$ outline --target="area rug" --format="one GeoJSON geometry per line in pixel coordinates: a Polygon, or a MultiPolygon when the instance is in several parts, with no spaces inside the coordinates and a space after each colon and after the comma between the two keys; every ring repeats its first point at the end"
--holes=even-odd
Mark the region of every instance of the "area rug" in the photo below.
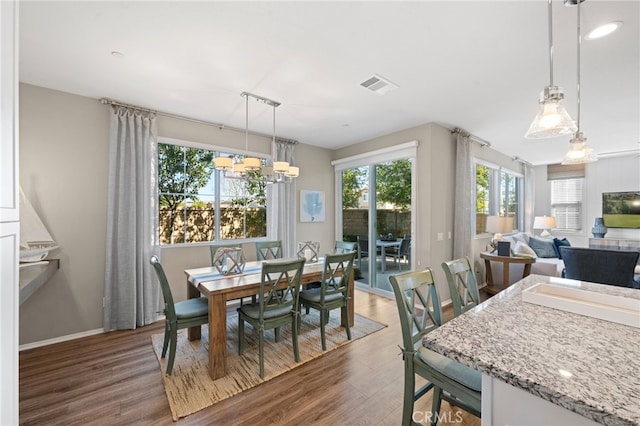
{"type": "Polygon", "coordinates": [[[311,310],[309,314],[303,314],[299,338],[300,363],[293,361],[293,351],[290,326],[281,327],[279,342],[275,343],[273,329],[266,332],[264,353],[265,361],[265,379],[259,377],[258,333],[249,325],[245,323],[245,346],[242,356],[237,354],[238,335],[237,312],[229,313],[227,319],[227,355],[226,376],[215,381],[210,378],[208,371],[208,326],[202,326],[202,340],[188,341],[186,330],[179,330],[176,356],[171,377],[165,374],[168,357],[161,359],[163,334],[152,335],[152,345],[158,360],[163,382],[174,421],[193,413],[278,376],[328,352],[382,329],[387,326],[355,314],[355,325],[351,327],[352,341],[347,340],[346,331],[340,324],[340,316],[339,311],[332,312],[326,329],[327,351],[322,351],[318,311],[311,310]]]}

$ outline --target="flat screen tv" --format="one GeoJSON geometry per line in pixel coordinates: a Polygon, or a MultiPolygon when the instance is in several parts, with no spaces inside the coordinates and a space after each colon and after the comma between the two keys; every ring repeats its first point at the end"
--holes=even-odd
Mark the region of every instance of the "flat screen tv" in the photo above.
{"type": "Polygon", "coordinates": [[[635,192],[625,192],[603,193],[602,213],[603,212],[604,225],[611,228],[640,228],[640,191],[635,192]]]}

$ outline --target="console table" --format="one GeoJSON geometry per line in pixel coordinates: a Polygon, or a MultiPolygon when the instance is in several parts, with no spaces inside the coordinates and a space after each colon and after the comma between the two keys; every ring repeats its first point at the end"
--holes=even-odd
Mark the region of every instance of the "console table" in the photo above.
{"type": "Polygon", "coordinates": [[[494,295],[509,286],[509,264],[524,264],[523,278],[529,275],[531,271],[531,264],[535,263],[537,259],[530,257],[506,256],[501,256],[491,253],[484,252],[479,255],[485,261],[485,265],[487,284],[484,290],[489,294],[494,295]],[[491,261],[501,262],[503,265],[503,288],[498,288],[494,283],[491,267],[491,261]]]}
{"type": "Polygon", "coordinates": [[[627,239],[607,238],[589,238],[589,248],[606,249],[612,250],[635,251],[640,251],[640,240],[627,239]]]}

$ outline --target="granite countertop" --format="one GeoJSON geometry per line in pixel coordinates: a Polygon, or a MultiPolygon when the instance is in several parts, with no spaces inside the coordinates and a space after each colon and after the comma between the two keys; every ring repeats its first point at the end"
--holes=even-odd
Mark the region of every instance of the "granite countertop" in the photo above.
{"type": "MultiPolygon", "coordinates": [[[[424,337],[423,345],[428,348],[520,389],[602,424],[611,425],[640,425],[640,329],[521,301],[522,291],[535,284],[562,281],[553,277],[530,275],[468,312],[450,321],[424,337]]],[[[640,300],[640,290],[597,284],[581,283],[582,287],[590,291],[632,298],[640,300]]]]}

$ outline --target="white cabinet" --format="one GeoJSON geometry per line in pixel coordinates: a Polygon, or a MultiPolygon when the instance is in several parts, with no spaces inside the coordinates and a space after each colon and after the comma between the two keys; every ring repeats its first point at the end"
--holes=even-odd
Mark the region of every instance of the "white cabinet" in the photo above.
{"type": "Polygon", "coordinates": [[[18,157],[18,138],[17,33],[17,1],[0,1],[0,222],[0,343],[0,399],[0,425],[19,424],[18,391],[18,290],[19,236],[18,157]]]}
{"type": "Polygon", "coordinates": [[[599,426],[596,422],[508,384],[483,373],[482,380],[482,407],[481,426],[508,426],[512,425],[525,426],[537,426],[541,425],[552,426],[599,426]]]}

